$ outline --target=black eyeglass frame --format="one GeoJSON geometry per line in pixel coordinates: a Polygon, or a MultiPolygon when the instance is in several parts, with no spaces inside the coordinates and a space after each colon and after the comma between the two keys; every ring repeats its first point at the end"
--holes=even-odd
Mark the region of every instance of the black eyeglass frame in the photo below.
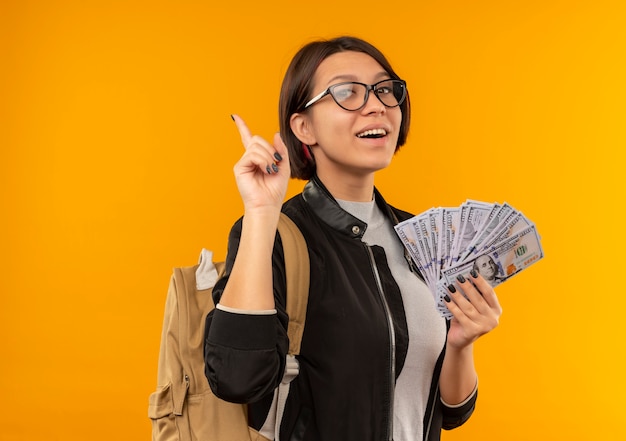
{"type": "Polygon", "coordinates": [[[354,81],[343,82],[332,85],[322,92],[311,99],[304,105],[303,110],[305,110],[329,94],[333,99],[333,101],[343,109],[347,111],[357,111],[363,108],[366,104],[368,100],[370,91],[373,91],[377,99],[387,108],[392,108],[400,106],[406,98],[407,92],[406,81],[399,79],[385,79],[371,85],[354,81]],[[335,88],[348,84],[357,84],[365,87],[365,94],[363,102],[357,109],[347,109],[337,100],[332,92],[335,88]],[[390,82],[397,83],[401,85],[403,93],[397,104],[391,105],[386,104],[378,95],[375,88],[382,83],[390,82]]]}

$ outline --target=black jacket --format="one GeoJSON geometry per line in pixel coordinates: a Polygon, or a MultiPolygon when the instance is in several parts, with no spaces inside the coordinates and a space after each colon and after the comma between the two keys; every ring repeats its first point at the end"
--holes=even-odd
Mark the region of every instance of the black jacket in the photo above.
{"type": "MultiPolygon", "coordinates": [[[[368,226],[342,209],[316,176],[305,187],[303,192],[284,203],[283,210],[299,227],[307,242],[311,264],[311,281],[305,328],[299,357],[300,375],[292,382],[281,427],[281,441],[387,441],[392,439],[393,401],[395,381],[402,369],[408,348],[408,330],[400,291],[388,267],[384,248],[366,245],[361,239],[368,226]]],[[[205,351],[207,378],[215,394],[228,401],[249,403],[251,427],[261,428],[267,415],[273,392],[282,378],[288,345],[286,330],[288,319],[285,312],[285,277],[281,243],[277,236],[273,257],[273,278],[277,315],[245,315],[216,310],[207,317],[205,351]]],[[[461,407],[446,407],[439,399],[438,381],[445,349],[439,357],[434,374],[424,424],[424,440],[439,440],[441,427],[448,429],[464,424],[474,410],[476,395],[461,407]]],[[[212,290],[217,304],[225,285],[237,251],[241,232],[241,219],[233,227],[229,240],[226,274],[212,290]]],[[[395,224],[413,216],[388,205],[376,190],[375,201],[395,224]]]]}

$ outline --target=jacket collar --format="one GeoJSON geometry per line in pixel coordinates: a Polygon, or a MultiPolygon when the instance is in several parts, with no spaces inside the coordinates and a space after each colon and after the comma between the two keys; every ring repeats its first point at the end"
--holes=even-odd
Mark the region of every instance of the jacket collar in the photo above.
{"type": "MultiPolygon", "coordinates": [[[[326,188],[316,174],[305,186],[302,193],[305,201],[322,220],[334,229],[348,236],[348,237],[361,239],[367,228],[367,224],[344,210],[326,188]]],[[[380,194],[377,189],[374,189],[374,196],[377,204],[387,216],[391,218],[393,224],[397,224],[398,220],[380,194]]]]}

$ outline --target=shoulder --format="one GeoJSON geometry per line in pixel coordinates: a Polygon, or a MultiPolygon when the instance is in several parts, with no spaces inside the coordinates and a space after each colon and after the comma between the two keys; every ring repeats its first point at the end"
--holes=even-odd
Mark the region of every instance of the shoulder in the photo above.
{"type": "Polygon", "coordinates": [[[301,193],[300,193],[287,200],[283,205],[281,211],[289,217],[293,221],[300,227],[301,222],[308,217],[307,213],[309,209],[308,205],[304,200],[301,193]]]}

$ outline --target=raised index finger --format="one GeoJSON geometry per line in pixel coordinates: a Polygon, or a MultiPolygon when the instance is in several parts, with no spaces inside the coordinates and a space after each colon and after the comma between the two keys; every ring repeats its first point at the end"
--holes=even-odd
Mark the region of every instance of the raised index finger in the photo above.
{"type": "Polygon", "coordinates": [[[246,124],[241,117],[235,114],[231,115],[231,116],[235,123],[240,134],[241,138],[243,144],[245,149],[247,149],[252,137],[252,135],[246,124]]]}

